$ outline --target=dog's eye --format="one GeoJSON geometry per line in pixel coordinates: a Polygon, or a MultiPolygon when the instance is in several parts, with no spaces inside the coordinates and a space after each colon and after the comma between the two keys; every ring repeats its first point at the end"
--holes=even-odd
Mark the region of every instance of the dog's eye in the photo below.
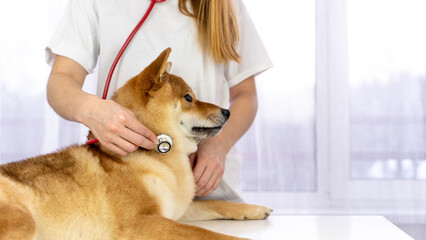
{"type": "Polygon", "coordinates": [[[192,97],[188,94],[187,93],[184,97],[184,99],[188,102],[192,102],[193,101],[192,97]]]}

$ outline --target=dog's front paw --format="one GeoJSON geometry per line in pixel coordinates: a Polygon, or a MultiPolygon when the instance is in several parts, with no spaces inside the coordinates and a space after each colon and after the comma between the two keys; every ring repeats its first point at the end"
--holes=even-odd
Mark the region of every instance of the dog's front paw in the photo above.
{"type": "Polygon", "coordinates": [[[236,209],[238,209],[234,214],[233,219],[238,220],[257,220],[266,219],[270,215],[273,210],[265,206],[262,206],[250,204],[242,204],[236,209]]]}
{"type": "Polygon", "coordinates": [[[251,205],[247,211],[246,216],[245,214],[247,220],[256,219],[264,219],[268,218],[273,210],[265,206],[251,205]]]}

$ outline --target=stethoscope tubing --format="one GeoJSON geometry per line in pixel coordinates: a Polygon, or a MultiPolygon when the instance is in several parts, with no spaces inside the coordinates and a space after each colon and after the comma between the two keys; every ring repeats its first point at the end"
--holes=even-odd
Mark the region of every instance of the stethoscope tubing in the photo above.
{"type": "MultiPolygon", "coordinates": [[[[157,2],[163,2],[167,0],[151,0],[151,2],[147,10],[142,18],[133,30],[124,43],[114,60],[112,64],[106,80],[104,89],[102,97],[102,99],[106,99],[108,92],[112,76],[117,65],[124,52],[130,43],[133,38],[147,18],[151,12],[154,6],[157,2]]],[[[90,145],[99,142],[99,140],[95,138],[94,139],[90,139],[86,141],[86,144],[90,145]]]]}

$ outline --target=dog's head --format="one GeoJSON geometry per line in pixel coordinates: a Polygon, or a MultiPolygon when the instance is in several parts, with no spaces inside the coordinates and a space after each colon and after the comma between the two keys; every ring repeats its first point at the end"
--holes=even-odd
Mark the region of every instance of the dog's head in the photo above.
{"type": "Polygon", "coordinates": [[[117,90],[112,99],[133,111],[139,120],[156,134],[164,133],[169,134],[174,138],[182,137],[186,140],[197,143],[207,138],[212,137],[218,134],[230,116],[230,111],[215,105],[197,100],[192,90],[184,80],[176,75],[170,74],[171,63],[167,61],[171,50],[169,47],[161,53],[158,58],[147,67],[138,75],[128,81],[124,86],[117,90]]]}

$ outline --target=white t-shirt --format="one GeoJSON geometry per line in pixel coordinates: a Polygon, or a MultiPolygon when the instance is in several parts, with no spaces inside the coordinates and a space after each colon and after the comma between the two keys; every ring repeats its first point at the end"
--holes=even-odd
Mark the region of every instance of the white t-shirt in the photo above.
{"type": "MultiPolygon", "coordinates": [[[[234,0],[240,34],[240,42],[237,50],[241,57],[240,64],[233,61],[226,64],[217,64],[200,50],[198,43],[195,21],[191,18],[181,13],[178,8],[178,0],[168,0],[165,2],[157,3],[148,17],[127,48],[120,60],[114,72],[108,94],[108,98],[128,80],[138,74],[155,59],[166,47],[172,47],[172,52],[169,58],[173,65],[170,73],[181,77],[190,85],[199,100],[213,103],[225,108],[229,107],[229,89],[249,77],[260,73],[272,66],[271,61],[250,18],[246,9],[241,0],[234,0]]],[[[98,63],[98,80],[97,95],[102,96],[105,82],[112,63],[118,52],[129,35],[145,13],[150,3],[150,0],[70,0],[58,26],[46,48],[46,62],[52,66],[55,54],[71,58],[85,68],[90,74],[98,63]]],[[[224,179],[232,166],[232,160],[228,159],[224,179]]],[[[233,168],[231,175],[235,176],[239,171],[233,168]]]]}

